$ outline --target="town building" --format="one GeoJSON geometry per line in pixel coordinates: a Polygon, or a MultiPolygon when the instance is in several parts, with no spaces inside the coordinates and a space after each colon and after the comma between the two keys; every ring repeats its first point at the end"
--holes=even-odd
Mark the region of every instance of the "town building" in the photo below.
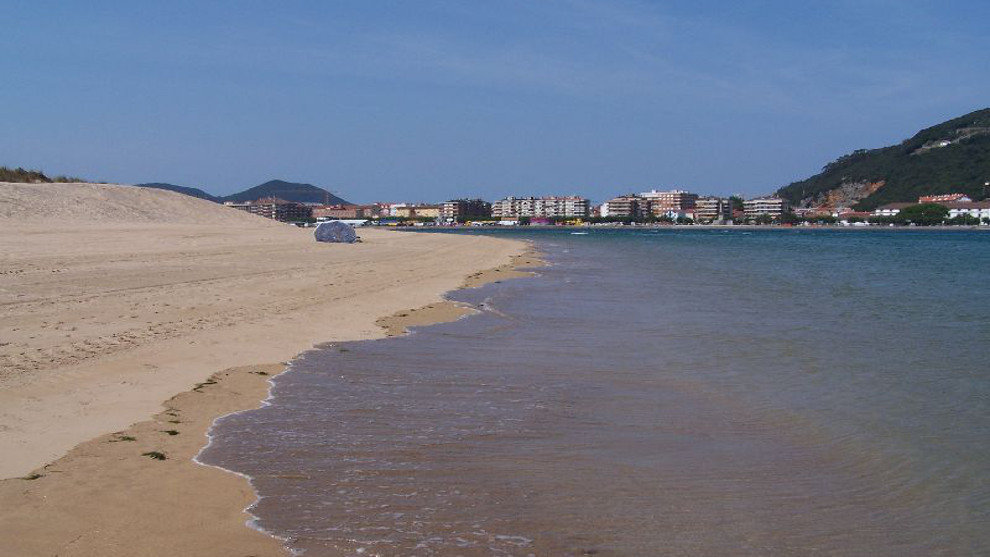
{"type": "Polygon", "coordinates": [[[312,217],[321,220],[344,219],[367,219],[377,217],[375,205],[339,205],[321,205],[312,208],[312,217]]]}
{"type": "Polygon", "coordinates": [[[601,205],[599,213],[601,217],[643,219],[651,215],[649,200],[634,194],[630,194],[610,199],[601,205]]]}
{"type": "Polygon", "coordinates": [[[966,215],[979,219],[982,223],[983,219],[990,219],[990,200],[975,202],[958,202],[944,205],[948,208],[949,214],[949,218],[954,218],[959,216],[966,215]]]}
{"type": "Polygon", "coordinates": [[[475,219],[482,219],[491,217],[492,211],[492,205],[484,200],[478,199],[457,199],[446,201],[440,205],[440,220],[447,222],[455,222],[460,220],[475,219]]]}
{"type": "Polygon", "coordinates": [[[573,196],[550,196],[541,198],[531,197],[520,198],[516,197],[509,197],[492,204],[492,216],[501,219],[511,219],[523,217],[531,218],[535,217],[546,218],[580,218],[589,216],[590,204],[589,199],[573,196]]]}
{"type": "Polygon", "coordinates": [[[788,202],[782,198],[774,197],[765,197],[763,198],[757,198],[744,201],[744,214],[747,219],[753,219],[762,215],[766,215],[772,218],[778,218],[783,214],[790,210],[788,202]]]}
{"type": "Polygon", "coordinates": [[[388,216],[400,218],[438,218],[440,215],[440,205],[433,205],[413,203],[396,203],[390,205],[388,211],[388,216]]]}
{"type": "Polygon", "coordinates": [[[241,210],[267,218],[284,222],[290,222],[303,221],[312,218],[312,209],[301,203],[288,201],[272,197],[268,197],[244,203],[226,202],[226,206],[241,210]]]}
{"type": "Polygon", "coordinates": [[[970,202],[973,200],[965,194],[959,193],[955,193],[951,194],[937,195],[922,196],[918,198],[918,203],[935,203],[939,204],[961,202],[970,202]]]}
{"type": "Polygon", "coordinates": [[[699,197],[695,203],[694,217],[698,222],[707,223],[723,223],[731,220],[732,215],[731,207],[731,203],[728,199],[716,197],[699,197]]]}
{"type": "Polygon", "coordinates": [[[652,190],[650,191],[641,193],[639,196],[649,201],[652,214],[657,217],[664,216],[670,211],[694,211],[699,195],[682,190],[674,190],[664,191],[652,190]]]}

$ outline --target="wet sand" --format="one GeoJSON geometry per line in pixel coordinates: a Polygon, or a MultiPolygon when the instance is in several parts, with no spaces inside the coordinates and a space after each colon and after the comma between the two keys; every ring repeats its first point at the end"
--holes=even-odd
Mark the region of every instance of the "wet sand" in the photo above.
{"type": "MultiPolygon", "coordinates": [[[[385,330],[388,337],[407,333],[410,327],[423,326],[436,323],[453,321],[470,314],[474,311],[470,306],[462,303],[445,300],[440,302],[409,310],[403,310],[378,320],[378,325],[385,330]]],[[[469,275],[460,288],[474,288],[490,283],[496,283],[505,280],[530,276],[533,272],[520,269],[536,268],[544,264],[535,251],[530,250],[512,257],[509,263],[469,275]]]]}
{"type": "Polygon", "coordinates": [[[246,479],[192,461],[204,443],[206,433],[216,416],[257,406],[267,393],[269,377],[285,368],[280,364],[230,369],[213,375],[200,387],[173,397],[165,403],[165,411],[119,432],[104,435],[78,445],[65,456],[23,478],[0,481],[0,554],[13,556],[48,555],[73,556],[204,555],[273,556],[286,554],[278,540],[244,525],[248,515],[242,511],[256,499],[246,479]]]}

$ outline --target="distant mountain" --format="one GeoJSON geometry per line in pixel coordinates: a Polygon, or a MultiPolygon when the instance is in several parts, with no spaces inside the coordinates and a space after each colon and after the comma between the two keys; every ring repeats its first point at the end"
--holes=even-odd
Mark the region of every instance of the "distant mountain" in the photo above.
{"type": "Polygon", "coordinates": [[[874,149],[863,149],[844,156],[825,166],[821,173],[779,189],[776,194],[799,207],[830,206],[850,206],[860,210],[871,210],[882,204],[897,202],[915,202],[919,196],[929,194],[964,193],[977,200],[987,196],[984,185],[990,178],[990,108],[971,113],[923,130],[898,145],[874,149]]]}
{"type": "Polygon", "coordinates": [[[134,184],[138,187],[152,188],[173,191],[194,197],[216,202],[220,202],[219,198],[200,189],[186,186],[181,186],[165,183],[144,183],[142,184],[134,184]]]}
{"type": "Polygon", "coordinates": [[[284,200],[305,203],[350,204],[349,202],[319,187],[309,184],[287,182],[280,180],[273,180],[243,191],[221,198],[221,201],[242,202],[251,201],[267,197],[276,197],[284,200]]]}

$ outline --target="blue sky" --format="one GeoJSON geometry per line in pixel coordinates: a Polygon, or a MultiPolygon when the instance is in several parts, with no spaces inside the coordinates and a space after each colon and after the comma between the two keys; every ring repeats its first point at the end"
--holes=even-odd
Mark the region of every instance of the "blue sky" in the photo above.
{"type": "Polygon", "coordinates": [[[755,195],[805,177],[842,153],[901,141],[921,128],[990,105],[990,2],[897,0],[745,1],[728,2],[623,0],[263,2],[0,2],[6,25],[0,48],[1,163],[116,182],[164,181],[226,194],[275,178],[315,183],[353,200],[436,200],[457,196],[580,194],[599,200],[617,194],[651,188],[680,187],[703,193],[755,195]]]}

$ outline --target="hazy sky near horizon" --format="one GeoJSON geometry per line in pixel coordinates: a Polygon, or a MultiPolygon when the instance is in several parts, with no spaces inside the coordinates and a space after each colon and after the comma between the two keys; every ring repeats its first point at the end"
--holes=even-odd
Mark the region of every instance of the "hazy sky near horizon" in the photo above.
{"type": "Polygon", "coordinates": [[[245,2],[0,2],[6,21],[2,52],[0,163],[123,183],[163,181],[226,194],[275,178],[314,183],[355,201],[391,200],[430,201],[457,196],[580,194],[597,200],[642,189],[676,187],[713,194],[760,194],[817,172],[825,163],[849,151],[899,142],[922,128],[990,105],[990,3],[985,0],[659,1],[345,1],[245,2]]]}

